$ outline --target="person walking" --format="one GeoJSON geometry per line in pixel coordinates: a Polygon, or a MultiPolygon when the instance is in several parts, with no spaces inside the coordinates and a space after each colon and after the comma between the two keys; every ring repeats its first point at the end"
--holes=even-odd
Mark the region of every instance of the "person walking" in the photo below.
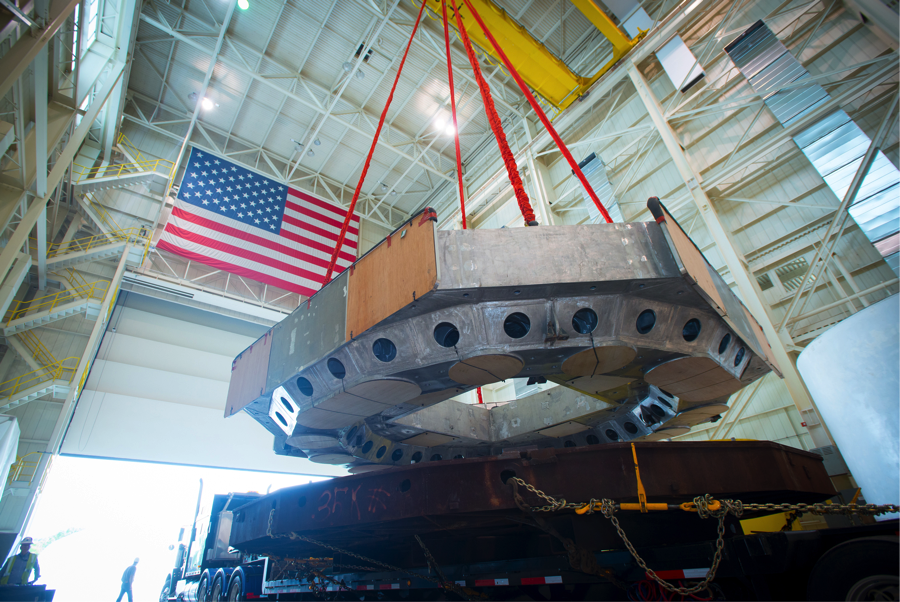
{"type": "Polygon", "coordinates": [[[0,570],[0,585],[12,585],[21,586],[30,585],[37,581],[40,577],[40,568],[38,562],[38,555],[30,552],[33,541],[31,537],[24,537],[20,543],[20,552],[10,557],[0,570]],[[31,572],[34,571],[34,578],[30,579],[31,572]]]}
{"type": "Polygon", "coordinates": [[[133,602],[132,587],[136,571],[136,567],[139,561],[139,558],[135,558],[134,562],[131,566],[127,567],[123,573],[121,580],[122,581],[121,590],[116,602],[120,602],[126,593],[129,602],[133,602]]]}

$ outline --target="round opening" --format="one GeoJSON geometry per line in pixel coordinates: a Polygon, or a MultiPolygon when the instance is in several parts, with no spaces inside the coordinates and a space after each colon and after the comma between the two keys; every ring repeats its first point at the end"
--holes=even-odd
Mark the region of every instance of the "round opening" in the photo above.
{"type": "Polygon", "coordinates": [[[344,365],[338,359],[334,358],[330,358],[327,362],[327,367],[329,371],[335,378],[339,379],[343,379],[346,375],[346,371],[344,365]]]}
{"type": "Polygon", "coordinates": [[[729,346],[731,341],[731,337],[730,333],[726,333],[721,340],[718,348],[718,352],[721,356],[727,350],[729,346]]]}
{"type": "Polygon", "coordinates": [[[355,444],[356,448],[357,447],[361,445],[363,440],[363,436],[364,435],[360,434],[356,437],[355,444]]]}
{"type": "Polygon", "coordinates": [[[421,461],[423,456],[422,452],[417,451],[412,455],[411,459],[411,463],[417,463],[421,461]]]}
{"type": "Polygon", "coordinates": [[[500,479],[503,484],[505,484],[512,478],[516,477],[515,471],[507,469],[500,472],[500,479]]]}
{"type": "Polygon", "coordinates": [[[283,403],[285,407],[289,412],[294,413],[294,408],[290,402],[284,397],[280,397],[281,402],[283,403]]]}
{"type": "Polygon", "coordinates": [[[298,506],[300,507],[304,507],[306,504],[306,496],[301,496],[298,500],[298,506]]]}
{"type": "Polygon", "coordinates": [[[656,416],[661,417],[665,416],[665,411],[659,405],[655,404],[651,404],[650,407],[651,412],[656,415],[656,416]]]}
{"type": "Polygon", "coordinates": [[[606,435],[610,440],[615,441],[619,440],[619,436],[617,432],[612,429],[606,429],[605,433],[606,435]]]}
{"type": "Polygon", "coordinates": [[[738,351],[735,357],[734,361],[734,365],[735,367],[739,366],[743,359],[745,354],[745,350],[742,346],[738,351]]]}
{"type": "Polygon", "coordinates": [[[514,339],[518,339],[527,335],[530,329],[530,320],[527,315],[518,312],[508,315],[503,324],[504,331],[508,336],[514,339]]]}
{"type": "Polygon", "coordinates": [[[599,322],[599,319],[595,311],[589,308],[582,308],[575,313],[572,320],[572,326],[579,334],[589,334],[596,328],[599,322]]]}
{"type": "Polygon", "coordinates": [[[664,399],[660,397],[658,397],[658,401],[664,405],[671,410],[673,409],[671,404],[667,401],[664,399]]]}
{"type": "Polygon", "coordinates": [[[390,340],[383,338],[378,338],[373,344],[373,352],[376,358],[385,363],[392,361],[397,356],[397,350],[395,344],[390,340]]]}
{"type": "Polygon", "coordinates": [[[382,446],[377,450],[376,454],[376,458],[378,458],[379,459],[383,457],[387,450],[386,446],[382,446]]]}
{"type": "Polygon", "coordinates": [[[300,392],[304,395],[308,397],[312,396],[314,391],[311,382],[307,379],[303,377],[297,377],[296,383],[300,392]]]}
{"type": "Polygon", "coordinates": [[[464,455],[460,454],[453,456],[453,459],[464,459],[464,455]]]}
{"type": "Polygon", "coordinates": [[[403,455],[403,451],[400,449],[395,449],[391,456],[392,461],[397,462],[401,459],[403,455]]]}
{"type": "Polygon", "coordinates": [[[404,493],[410,490],[411,486],[411,482],[409,479],[405,479],[400,483],[399,488],[399,490],[404,493]]]}
{"type": "Polygon", "coordinates": [[[441,454],[433,454],[430,459],[430,461],[438,461],[442,460],[442,458],[441,454]]]}
{"type": "Polygon", "coordinates": [[[458,342],[460,337],[458,329],[453,325],[447,322],[442,322],[437,325],[434,330],[434,338],[439,345],[446,348],[454,347],[458,342]]]}
{"type": "Polygon", "coordinates": [[[653,328],[656,321],[656,313],[652,310],[648,309],[641,312],[636,321],[636,328],[639,334],[648,334],[653,328]]]}
{"type": "Polygon", "coordinates": [[[564,443],[564,447],[567,448],[572,448],[576,447],[575,441],[567,440],[564,443]]]}
{"type": "Polygon", "coordinates": [[[372,448],[375,444],[371,441],[367,441],[363,446],[361,451],[364,454],[368,453],[372,448]]]}
{"type": "Polygon", "coordinates": [[[283,415],[280,412],[276,411],[275,414],[277,418],[282,424],[282,425],[287,426],[287,421],[283,415]]]}
{"type": "Polygon", "coordinates": [[[595,445],[600,443],[599,438],[594,435],[588,435],[586,438],[588,446],[589,445],[595,445]]]}
{"type": "Polygon", "coordinates": [[[635,434],[638,432],[638,428],[631,422],[625,422],[623,426],[624,426],[625,430],[630,434],[635,434]]]}
{"type": "Polygon", "coordinates": [[[702,326],[699,320],[695,319],[691,319],[683,326],[683,337],[686,342],[691,342],[697,339],[701,331],[702,326]]]}
{"type": "Polygon", "coordinates": [[[359,427],[355,426],[350,429],[346,436],[346,439],[348,442],[352,440],[353,436],[357,433],[359,427]]]}

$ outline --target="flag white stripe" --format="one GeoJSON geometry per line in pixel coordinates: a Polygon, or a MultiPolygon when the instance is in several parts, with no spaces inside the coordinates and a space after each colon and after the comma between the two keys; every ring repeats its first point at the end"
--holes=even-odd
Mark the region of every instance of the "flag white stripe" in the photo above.
{"type": "MultiPolygon", "coordinates": [[[[296,212],[289,208],[286,208],[285,215],[293,218],[303,223],[308,223],[334,235],[334,241],[336,241],[340,233],[340,226],[335,226],[313,217],[296,212]]],[[[357,241],[358,234],[353,233],[348,230],[345,239],[357,241]]],[[[315,206],[308,204],[304,207],[316,210],[315,206]]]]}

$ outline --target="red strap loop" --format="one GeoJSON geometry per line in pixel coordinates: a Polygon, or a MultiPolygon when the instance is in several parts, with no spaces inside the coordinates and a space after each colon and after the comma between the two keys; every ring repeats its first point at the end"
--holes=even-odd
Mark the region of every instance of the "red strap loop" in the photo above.
{"type": "Polygon", "coordinates": [[[446,0],[441,0],[443,15],[443,23],[445,39],[445,45],[447,57],[448,75],[450,94],[450,100],[454,132],[457,172],[459,192],[460,206],[462,218],[462,228],[466,229],[467,227],[464,190],[462,177],[461,156],[455,94],[450,46],[449,28],[446,5],[446,0]]]}

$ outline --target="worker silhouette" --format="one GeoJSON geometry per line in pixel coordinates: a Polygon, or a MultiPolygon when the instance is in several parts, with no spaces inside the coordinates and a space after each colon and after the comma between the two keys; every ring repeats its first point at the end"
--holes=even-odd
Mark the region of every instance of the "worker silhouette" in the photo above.
{"type": "Polygon", "coordinates": [[[136,571],[136,567],[139,561],[139,558],[135,558],[133,564],[124,570],[121,580],[122,581],[120,593],[116,601],[116,602],[120,602],[126,593],[129,602],[133,602],[132,587],[136,571]]]}
{"type": "Polygon", "coordinates": [[[31,537],[24,537],[20,543],[20,552],[10,557],[0,570],[0,585],[13,585],[20,586],[31,585],[40,578],[40,568],[38,562],[38,555],[30,552],[33,541],[31,537]],[[29,579],[32,569],[34,572],[34,579],[29,579]]]}

